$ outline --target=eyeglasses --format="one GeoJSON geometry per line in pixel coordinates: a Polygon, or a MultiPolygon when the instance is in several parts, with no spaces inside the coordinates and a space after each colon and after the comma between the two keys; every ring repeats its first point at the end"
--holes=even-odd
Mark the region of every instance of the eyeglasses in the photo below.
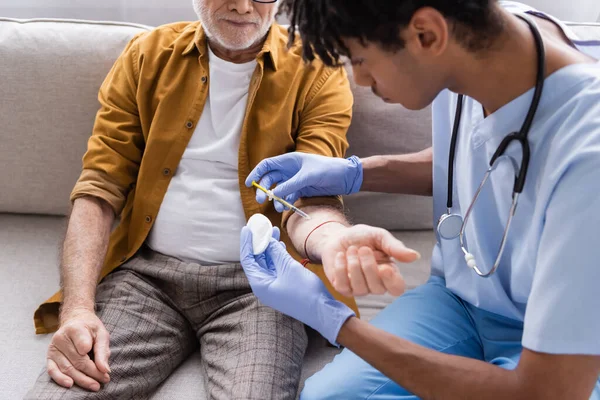
{"type": "Polygon", "coordinates": [[[278,1],[276,0],[252,0],[253,2],[260,3],[275,3],[278,1]]]}

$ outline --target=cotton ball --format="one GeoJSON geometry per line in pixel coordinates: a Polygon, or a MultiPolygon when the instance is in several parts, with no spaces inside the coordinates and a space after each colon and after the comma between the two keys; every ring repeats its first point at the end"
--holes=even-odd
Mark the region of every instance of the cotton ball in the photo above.
{"type": "Polygon", "coordinates": [[[269,244],[271,238],[273,234],[273,227],[270,221],[267,217],[262,214],[255,214],[247,221],[247,226],[252,233],[252,237],[253,251],[254,255],[258,255],[263,253],[267,248],[269,244]]]}

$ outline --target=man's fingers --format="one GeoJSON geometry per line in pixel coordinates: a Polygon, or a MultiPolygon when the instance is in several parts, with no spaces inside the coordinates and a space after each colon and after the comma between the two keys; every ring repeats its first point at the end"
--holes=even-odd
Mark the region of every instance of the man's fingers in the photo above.
{"type": "Polygon", "coordinates": [[[362,269],[360,260],[358,254],[358,249],[354,246],[350,246],[346,252],[347,258],[347,264],[348,274],[350,278],[350,283],[353,294],[357,296],[364,296],[368,294],[368,287],[362,269]]]}
{"type": "Polygon", "coordinates": [[[395,266],[391,264],[383,264],[379,266],[379,273],[381,277],[382,281],[386,288],[389,293],[394,296],[399,296],[403,294],[406,286],[403,277],[395,266]]]}
{"type": "Polygon", "coordinates": [[[369,293],[376,294],[385,294],[386,289],[381,279],[375,255],[369,247],[361,247],[358,251],[358,255],[367,284],[369,293]]]}
{"type": "MultiPolygon", "coordinates": [[[[79,356],[85,356],[92,350],[93,346],[93,338],[90,331],[81,325],[70,325],[65,327],[62,335],[65,339],[65,347],[68,347],[70,341],[75,349],[79,356]]],[[[67,351],[66,356],[72,357],[67,351]]],[[[60,348],[63,352],[64,348],[60,348]]]]}
{"type": "MultiPolygon", "coordinates": [[[[108,382],[109,378],[106,372],[97,367],[95,363],[90,358],[88,354],[81,355],[76,348],[76,342],[87,341],[81,337],[89,336],[92,341],[92,334],[84,327],[78,328],[69,326],[63,331],[56,334],[49,349],[49,357],[53,358],[56,354],[64,356],[76,369],[80,371],[99,382],[108,382]],[[71,339],[69,334],[79,338],[71,339]]],[[[84,348],[80,343],[79,347],[84,348]]]]}
{"type": "Polygon", "coordinates": [[[109,361],[110,351],[110,336],[107,330],[103,327],[99,327],[96,333],[94,348],[94,361],[97,368],[103,375],[110,373],[109,361]]]}
{"type": "Polygon", "coordinates": [[[52,380],[59,385],[66,388],[71,388],[74,383],[73,379],[68,376],[62,372],[60,370],[57,365],[52,359],[48,358],[46,366],[47,367],[47,371],[52,380]]]}
{"type": "Polygon", "coordinates": [[[347,296],[352,294],[349,276],[348,277],[347,260],[345,252],[339,252],[336,256],[335,260],[334,267],[333,279],[331,279],[332,284],[337,291],[341,294],[347,296]]]}
{"type": "Polygon", "coordinates": [[[75,360],[69,360],[74,367],[79,371],[96,381],[100,383],[107,383],[110,381],[110,377],[108,373],[102,371],[97,367],[97,363],[94,362],[90,357],[86,355],[85,357],[81,357],[75,360]]]}
{"type": "Polygon", "coordinates": [[[420,259],[420,255],[417,251],[407,248],[402,242],[397,239],[388,231],[384,231],[382,239],[381,248],[387,255],[392,257],[401,262],[410,263],[420,259]]]}
{"type": "MultiPolygon", "coordinates": [[[[100,389],[100,383],[82,372],[74,365],[69,361],[65,355],[60,352],[54,352],[52,355],[52,359],[56,364],[61,373],[69,377],[73,380],[75,384],[85,389],[96,392],[100,389]]],[[[77,366],[83,368],[83,362],[82,365],[77,366]]]]}

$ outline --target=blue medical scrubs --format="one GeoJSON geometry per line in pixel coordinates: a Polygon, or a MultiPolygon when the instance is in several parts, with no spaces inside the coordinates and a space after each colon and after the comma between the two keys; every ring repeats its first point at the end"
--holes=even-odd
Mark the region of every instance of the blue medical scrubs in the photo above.
{"type": "MultiPolygon", "coordinates": [[[[600,355],[600,63],[572,65],[555,72],[546,79],[543,95],[529,137],[531,157],[526,183],[511,227],[504,254],[497,272],[490,278],[481,278],[467,266],[458,239],[446,240],[438,237],[432,259],[432,277],[428,283],[408,292],[380,313],[371,324],[413,342],[441,352],[478,359],[510,370],[517,366],[523,347],[542,353],[600,355]]],[[[482,105],[471,99],[465,99],[458,140],[454,184],[454,212],[464,216],[499,144],[505,136],[520,129],[533,97],[533,88],[484,119],[482,105]]],[[[344,350],[333,362],[307,381],[301,399],[417,399],[412,395],[348,350],[344,350]]],[[[465,231],[467,246],[482,271],[490,271],[495,260],[511,204],[515,171],[509,158],[500,164],[482,192],[465,231]]],[[[444,91],[433,104],[434,196],[434,221],[446,212],[448,156],[457,98],[455,94],[444,91]]],[[[600,44],[579,42],[562,23],[566,35],[582,50],[600,58],[600,44]]],[[[520,165],[522,148],[513,142],[505,154],[520,165]]],[[[531,11],[530,7],[503,1],[505,8],[515,12],[531,11]]],[[[600,381],[591,399],[600,400],[600,381]]]]}

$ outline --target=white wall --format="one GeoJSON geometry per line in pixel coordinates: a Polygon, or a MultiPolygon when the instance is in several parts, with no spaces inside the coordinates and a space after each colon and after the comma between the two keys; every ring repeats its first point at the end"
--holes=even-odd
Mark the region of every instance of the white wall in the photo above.
{"type": "Polygon", "coordinates": [[[98,20],[125,21],[145,24],[154,26],[177,21],[190,21],[198,19],[192,7],[192,0],[0,0],[0,17],[23,18],[68,18],[98,20]]]}
{"type": "MultiPolygon", "coordinates": [[[[146,24],[154,26],[170,22],[192,20],[197,19],[192,6],[192,0],[0,0],[0,17],[25,18],[43,17],[48,18],[68,18],[102,20],[126,21],[146,24]]],[[[600,21],[600,0],[520,0],[541,10],[550,13],[563,20],[585,22],[600,21]]]]}
{"type": "Polygon", "coordinates": [[[540,10],[553,15],[564,21],[577,22],[589,22],[596,21],[600,22],[600,0],[521,0],[522,2],[530,5],[540,10]]]}

